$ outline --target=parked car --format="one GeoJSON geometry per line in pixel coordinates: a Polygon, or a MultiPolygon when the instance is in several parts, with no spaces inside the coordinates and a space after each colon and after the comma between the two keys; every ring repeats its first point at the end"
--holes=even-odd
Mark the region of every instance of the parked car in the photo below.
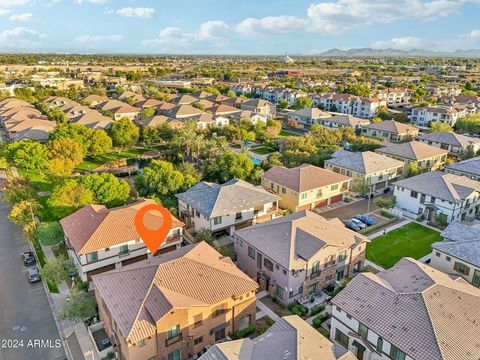
{"type": "Polygon", "coordinates": [[[364,229],[368,226],[361,221],[355,218],[353,218],[349,220],[353,222],[359,227],[361,228],[359,229],[364,229]]]}
{"type": "Polygon", "coordinates": [[[375,225],[377,222],[369,216],[365,215],[357,214],[354,218],[359,220],[368,226],[375,225]]]}
{"type": "Polygon", "coordinates": [[[359,231],[362,229],[359,226],[350,220],[344,220],[343,222],[346,227],[354,231],[359,231]]]}
{"type": "Polygon", "coordinates": [[[386,187],[385,189],[384,187],[383,193],[386,194],[390,192],[391,191],[391,187],[386,187]]]}
{"type": "Polygon", "coordinates": [[[40,273],[38,268],[36,267],[32,267],[27,270],[27,276],[30,283],[32,283],[40,281],[41,279],[40,273]]]}
{"type": "Polygon", "coordinates": [[[32,265],[36,263],[36,260],[34,255],[33,252],[29,251],[27,252],[25,252],[21,255],[24,265],[28,265],[26,266],[32,265]]]}

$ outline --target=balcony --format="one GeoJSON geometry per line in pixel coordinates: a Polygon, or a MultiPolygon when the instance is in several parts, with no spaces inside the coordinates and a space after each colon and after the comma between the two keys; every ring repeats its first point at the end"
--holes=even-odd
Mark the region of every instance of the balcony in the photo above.
{"type": "Polygon", "coordinates": [[[165,346],[167,347],[178,342],[182,340],[183,336],[184,335],[180,332],[176,337],[170,339],[166,339],[165,342],[165,346]]]}
{"type": "Polygon", "coordinates": [[[124,257],[129,256],[131,252],[129,251],[131,250],[125,250],[127,251],[122,251],[118,253],[118,257],[120,258],[124,257]]]}
{"type": "Polygon", "coordinates": [[[321,274],[321,271],[316,271],[318,272],[313,273],[310,275],[310,279],[313,279],[317,277],[321,274]]]}

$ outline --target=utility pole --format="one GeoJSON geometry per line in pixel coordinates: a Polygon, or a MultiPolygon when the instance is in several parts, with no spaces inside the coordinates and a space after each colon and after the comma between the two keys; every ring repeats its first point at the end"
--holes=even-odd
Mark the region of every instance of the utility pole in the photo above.
{"type": "Polygon", "coordinates": [[[368,199],[367,212],[367,216],[370,212],[370,208],[371,198],[373,185],[369,186],[369,194],[368,199]]]}

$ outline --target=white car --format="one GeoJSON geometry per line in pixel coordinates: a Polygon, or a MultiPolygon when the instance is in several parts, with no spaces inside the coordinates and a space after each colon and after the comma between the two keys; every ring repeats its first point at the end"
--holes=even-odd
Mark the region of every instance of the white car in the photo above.
{"type": "Polygon", "coordinates": [[[366,228],[366,224],[365,224],[361,221],[357,219],[353,218],[349,220],[353,222],[357,225],[362,229],[365,229],[366,228]]]}

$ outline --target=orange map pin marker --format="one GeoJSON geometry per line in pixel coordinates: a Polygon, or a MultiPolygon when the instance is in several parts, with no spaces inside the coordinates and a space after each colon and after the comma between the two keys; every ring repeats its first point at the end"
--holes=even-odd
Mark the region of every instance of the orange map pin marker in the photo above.
{"type": "Polygon", "coordinates": [[[169,211],[165,208],[157,204],[148,204],[141,208],[137,213],[135,219],[135,225],[136,229],[140,236],[153,255],[163,243],[172,227],[172,217],[169,211]],[[154,211],[160,212],[163,218],[163,222],[162,226],[158,229],[149,229],[145,226],[144,222],[144,218],[147,212],[154,211]]]}

